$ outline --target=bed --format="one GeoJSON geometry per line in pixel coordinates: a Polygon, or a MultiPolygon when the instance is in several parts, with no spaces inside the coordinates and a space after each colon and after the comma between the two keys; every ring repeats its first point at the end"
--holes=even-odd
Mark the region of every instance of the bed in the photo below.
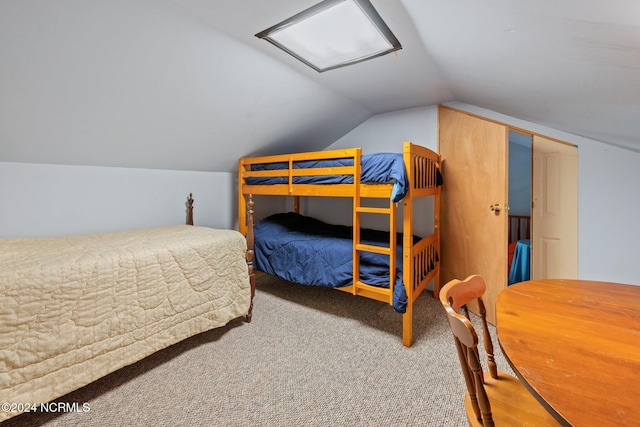
{"type": "MultiPolygon", "coordinates": [[[[252,269],[252,228],[247,238],[235,230],[222,230],[190,225],[174,225],[133,231],[44,238],[0,238],[0,402],[15,403],[0,412],[0,421],[29,410],[29,405],[49,402],[170,345],[207,330],[223,326],[233,319],[244,316],[251,321],[254,275],[252,269]]],[[[189,213],[193,207],[189,199],[189,213]]]]}
{"type": "Polygon", "coordinates": [[[253,195],[284,195],[293,197],[293,212],[269,217],[255,224],[255,268],[300,284],[327,286],[356,295],[388,303],[402,315],[402,342],[407,347],[412,345],[413,303],[429,284],[433,282],[433,292],[437,297],[440,287],[440,197],[442,180],[439,155],[431,150],[405,141],[402,153],[377,153],[363,156],[361,148],[298,153],[239,159],[239,226],[242,233],[247,227],[247,203],[253,203],[253,195]],[[344,227],[328,224],[313,218],[300,215],[300,199],[306,197],[322,196],[351,198],[353,203],[351,227],[344,227]],[[421,237],[414,236],[413,211],[415,199],[434,197],[434,230],[429,235],[421,237]],[[361,219],[363,214],[385,215],[388,219],[389,229],[384,231],[363,229],[361,219]],[[384,207],[367,205],[367,199],[385,199],[384,207]],[[402,213],[402,225],[398,228],[397,217],[399,209],[402,213]],[[339,240],[339,247],[333,246],[339,240]]]}

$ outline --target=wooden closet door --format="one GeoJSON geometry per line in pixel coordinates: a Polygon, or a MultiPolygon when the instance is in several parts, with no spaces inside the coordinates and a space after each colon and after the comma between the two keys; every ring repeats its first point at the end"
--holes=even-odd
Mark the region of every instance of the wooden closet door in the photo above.
{"type": "Polygon", "coordinates": [[[485,278],[487,289],[483,299],[487,309],[487,320],[495,325],[495,304],[499,292],[507,286],[507,234],[508,222],[507,201],[508,130],[506,126],[446,107],[439,107],[439,151],[444,162],[443,171],[441,234],[441,279],[443,284],[454,278],[463,279],[472,274],[479,274],[485,278]],[[491,210],[491,205],[501,205],[501,210],[491,210]]]}

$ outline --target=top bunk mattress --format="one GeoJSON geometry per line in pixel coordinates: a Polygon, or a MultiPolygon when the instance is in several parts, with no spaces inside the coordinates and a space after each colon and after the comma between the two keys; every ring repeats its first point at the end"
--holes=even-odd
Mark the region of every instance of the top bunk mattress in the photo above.
{"type": "MultiPolygon", "coordinates": [[[[395,202],[399,201],[407,194],[409,187],[409,182],[403,159],[403,153],[375,153],[361,155],[361,182],[369,184],[393,184],[391,199],[395,202]]],[[[353,175],[312,175],[293,177],[293,184],[348,184],[353,183],[353,175]]],[[[348,166],[353,166],[353,158],[346,158],[342,159],[293,161],[293,169],[326,168],[348,166]]],[[[246,183],[252,185],[264,185],[285,184],[289,182],[287,177],[246,177],[246,183]]],[[[288,162],[252,164],[251,171],[279,170],[288,169],[288,162]]]]}

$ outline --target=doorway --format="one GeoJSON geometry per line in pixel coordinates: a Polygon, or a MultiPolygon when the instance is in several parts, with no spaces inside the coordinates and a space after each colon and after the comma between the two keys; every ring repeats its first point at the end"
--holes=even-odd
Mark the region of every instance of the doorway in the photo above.
{"type": "Polygon", "coordinates": [[[510,128],[509,133],[508,166],[508,228],[508,285],[531,279],[531,217],[532,195],[532,146],[533,136],[510,128]]]}
{"type": "Polygon", "coordinates": [[[577,278],[577,150],[575,146],[469,113],[441,105],[438,110],[439,136],[439,151],[442,157],[444,182],[442,194],[441,245],[441,279],[443,284],[452,279],[463,279],[472,274],[484,275],[487,286],[484,297],[488,321],[495,324],[495,304],[499,292],[508,285],[508,226],[509,186],[508,171],[509,131],[514,130],[533,138],[533,150],[531,172],[531,226],[531,279],[553,278],[559,273],[564,278],[577,278]],[[546,207],[542,212],[546,219],[556,218],[558,201],[572,200],[572,207],[560,209],[571,219],[552,229],[561,235],[560,241],[552,235],[536,234],[543,230],[542,221],[536,217],[535,207],[546,207]],[[548,267],[536,276],[536,264],[544,261],[556,266],[568,265],[568,269],[560,273],[548,267]],[[546,141],[556,147],[569,147],[570,150],[546,149],[546,141]],[[536,187],[540,190],[539,199],[533,197],[536,187]],[[536,247],[545,251],[536,257],[536,247]],[[564,162],[565,157],[572,160],[568,163],[564,162]],[[562,190],[555,193],[548,190],[562,190]],[[544,160],[536,163],[536,158],[544,160]]]}
{"type": "Polygon", "coordinates": [[[578,277],[578,151],[576,146],[555,140],[549,139],[535,134],[533,140],[532,226],[531,279],[560,278],[573,279],[578,277]]]}

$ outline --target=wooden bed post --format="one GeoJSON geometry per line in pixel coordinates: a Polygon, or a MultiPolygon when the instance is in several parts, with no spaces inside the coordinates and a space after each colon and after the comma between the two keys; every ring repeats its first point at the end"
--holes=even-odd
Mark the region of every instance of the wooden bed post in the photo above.
{"type": "Polygon", "coordinates": [[[416,182],[416,171],[413,164],[414,160],[411,143],[407,141],[403,145],[403,160],[410,185],[409,190],[403,199],[403,274],[403,283],[405,287],[407,298],[407,303],[406,310],[402,317],[403,329],[403,345],[407,347],[411,347],[413,340],[413,314],[414,290],[417,285],[415,282],[415,269],[413,249],[413,215],[414,197],[416,182]]]}
{"type": "Polygon", "coordinates": [[[248,267],[249,276],[251,291],[251,300],[249,310],[246,316],[246,321],[251,323],[252,317],[253,301],[255,294],[255,273],[253,269],[254,245],[254,228],[253,207],[254,203],[251,194],[249,194],[248,211],[248,227],[246,236],[247,244],[246,259],[248,267]]]}
{"type": "Polygon", "coordinates": [[[294,212],[296,213],[300,213],[300,197],[296,195],[295,197],[294,195],[294,212]]]}
{"type": "MultiPolygon", "coordinates": [[[[436,194],[434,198],[434,233],[436,237],[435,250],[438,258],[436,261],[440,264],[442,255],[441,248],[441,206],[442,195],[441,197],[442,190],[440,189],[436,194]]],[[[441,279],[441,269],[438,265],[434,278],[433,293],[434,298],[439,298],[439,293],[442,286],[441,279]]],[[[439,158],[435,168],[443,173],[443,168],[444,162],[439,158]]]]}
{"type": "Polygon", "coordinates": [[[186,224],[189,225],[194,225],[193,214],[193,203],[194,201],[192,197],[192,193],[190,193],[188,198],[187,201],[187,217],[186,224]]]}
{"type": "Polygon", "coordinates": [[[252,319],[253,301],[255,294],[255,273],[253,269],[254,245],[254,213],[253,209],[254,203],[252,198],[252,194],[248,194],[249,201],[247,202],[243,191],[244,181],[244,171],[246,170],[243,159],[240,159],[238,163],[238,213],[239,219],[238,224],[239,232],[245,236],[247,245],[246,256],[251,292],[249,309],[246,316],[246,322],[250,323],[252,319]]]}
{"type": "Polygon", "coordinates": [[[247,210],[246,199],[243,190],[244,181],[243,172],[245,169],[243,159],[240,159],[238,166],[238,228],[240,233],[246,236],[247,234],[247,210]]]}

